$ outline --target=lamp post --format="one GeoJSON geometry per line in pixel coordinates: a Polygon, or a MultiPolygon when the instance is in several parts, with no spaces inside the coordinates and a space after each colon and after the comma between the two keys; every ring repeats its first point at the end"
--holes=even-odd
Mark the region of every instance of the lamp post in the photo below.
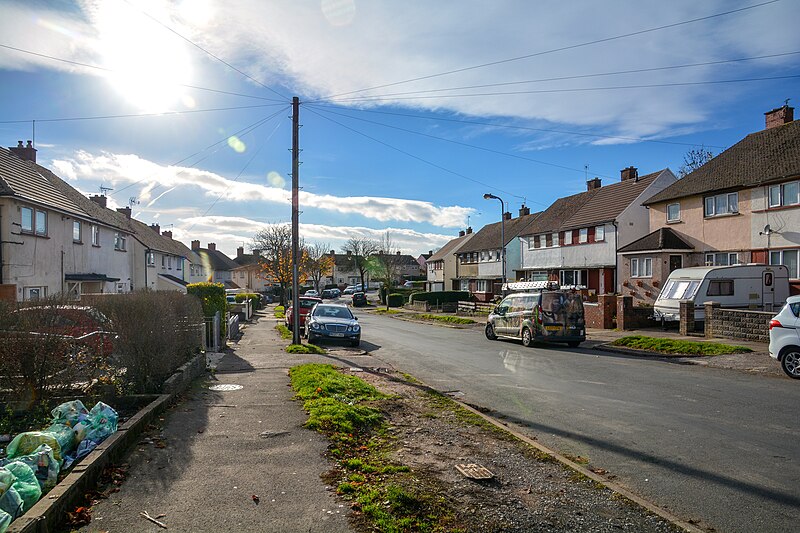
{"type": "Polygon", "coordinates": [[[499,200],[501,204],[501,261],[502,275],[501,294],[505,294],[506,278],[506,255],[504,231],[505,212],[504,201],[499,197],[489,193],[483,195],[485,200],[494,199],[499,200]]]}

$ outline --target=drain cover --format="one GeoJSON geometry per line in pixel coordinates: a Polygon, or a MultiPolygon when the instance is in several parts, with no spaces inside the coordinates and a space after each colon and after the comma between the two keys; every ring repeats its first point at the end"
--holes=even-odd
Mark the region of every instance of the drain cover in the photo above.
{"type": "Polygon", "coordinates": [[[243,389],[243,385],[233,384],[220,384],[218,385],[210,386],[208,390],[217,391],[231,391],[243,389]]]}

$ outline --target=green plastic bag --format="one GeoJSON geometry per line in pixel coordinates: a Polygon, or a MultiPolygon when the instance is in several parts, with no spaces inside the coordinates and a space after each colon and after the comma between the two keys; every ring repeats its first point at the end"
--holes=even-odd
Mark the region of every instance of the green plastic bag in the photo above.
{"type": "Polygon", "coordinates": [[[17,491],[23,502],[23,513],[28,511],[34,504],[38,502],[42,495],[42,490],[34,473],[30,466],[23,462],[19,461],[15,461],[5,465],[5,468],[11,472],[17,478],[12,487],[17,491]]]}
{"type": "Polygon", "coordinates": [[[4,467],[0,466],[0,498],[12,487],[14,482],[16,479],[12,472],[4,467]]]}
{"type": "Polygon", "coordinates": [[[77,423],[89,413],[88,409],[84,405],[80,400],[73,400],[73,401],[62,403],[51,411],[51,414],[53,418],[53,424],[63,424],[74,428],[77,423]]]}
{"type": "Polygon", "coordinates": [[[25,463],[31,468],[44,492],[51,490],[57,483],[60,470],[60,464],[54,457],[52,448],[46,444],[42,444],[31,454],[10,459],[0,460],[0,467],[13,461],[17,461],[25,463]]]}
{"type": "Polygon", "coordinates": [[[33,431],[18,434],[9,444],[6,450],[7,456],[12,459],[30,454],[42,445],[45,444],[51,448],[56,461],[62,462],[61,446],[59,442],[53,434],[45,431],[33,431]]]}
{"type": "Polygon", "coordinates": [[[5,533],[12,521],[12,517],[7,513],[1,510],[0,511],[0,533],[5,533]]]}
{"type": "Polygon", "coordinates": [[[118,414],[113,408],[102,402],[97,402],[89,412],[87,420],[89,425],[84,437],[89,439],[97,443],[101,442],[109,436],[117,431],[118,418],[118,414]]]}
{"type": "Polygon", "coordinates": [[[54,424],[43,430],[46,432],[52,434],[59,444],[60,447],[61,459],[71,451],[74,450],[76,445],[75,440],[75,431],[70,426],[63,424],[54,424]]]}
{"type": "Polygon", "coordinates": [[[24,504],[22,499],[14,487],[11,487],[0,499],[0,509],[11,516],[12,520],[22,516],[24,504]]]}

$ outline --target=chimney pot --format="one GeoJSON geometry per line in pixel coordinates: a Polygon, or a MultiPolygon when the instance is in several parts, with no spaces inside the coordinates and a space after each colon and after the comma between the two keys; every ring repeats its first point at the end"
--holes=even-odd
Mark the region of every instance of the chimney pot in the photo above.
{"type": "Polygon", "coordinates": [[[216,244],[214,243],[209,242],[207,246],[208,250],[215,251],[216,249],[216,244]]]}
{"type": "Polygon", "coordinates": [[[162,232],[162,235],[171,239],[172,239],[172,231],[166,231],[166,230],[162,232]]]}
{"type": "Polygon", "coordinates": [[[200,241],[198,240],[192,240],[191,243],[191,248],[192,250],[196,250],[200,249],[200,241]]]}
{"type": "Polygon", "coordinates": [[[237,248],[237,258],[239,258],[243,256],[244,254],[244,247],[241,247],[241,246],[237,248]]]}
{"type": "Polygon", "coordinates": [[[471,234],[473,232],[472,227],[467,227],[465,233],[467,234],[471,234]]]}
{"type": "Polygon", "coordinates": [[[118,212],[124,215],[127,219],[131,219],[131,209],[130,207],[126,207],[124,208],[117,208],[117,212],[118,212]]]}
{"type": "Polygon", "coordinates": [[[429,257],[431,255],[433,255],[433,251],[431,250],[430,249],[428,253],[429,257]]]}
{"type": "Polygon", "coordinates": [[[160,234],[160,225],[156,223],[152,224],[151,223],[151,228],[158,234],[160,234]]]}
{"type": "Polygon", "coordinates": [[[27,141],[27,146],[23,146],[23,141],[19,140],[17,147],[9,147],[9,151],[13,153],[18,157],[24,160],[30,161],[34,163],[36,162],[36,154],[37,150],[33,146],[30,140],[27,141]]]}
{"type": "Polygon", "coordinates": [[[625,181],[631,179],[638,181],[638,168],[631,166],[621,170],[621,181],[625,181]]]}
{"type": "Polygon", "coordinates": [[[509,220],[513,217],[512,216],[510,212],[506,212],[504,213],[503,214],[503,220],[509,220]]]}
{"type": "Polygon", "coordinates": [[[401,254],[402,253],[398,250],[396,253],[397,256],[400,256],[401,254]]]}
{"type": "Polygon", "coordinates": [[[465,232],[464,230],[460,230],[458,235],[460,236],[458,237],[463,237],[465,236],[465,232]]]}
{"type": "Polygon", "coordinates": [[[21,140],[18,141],[18,146],[16,147],[20,148],[24,148],[23,141],[21,140]]]}
{"type": "Polygon", "coordinates": [[[107,206],[107,198],[104,196],[99,195],[95,195],[91,197],[89,199],[105,209],[107,206]]]}
{"type": "Polygon", "coordinates": [[[602,185],[601,179],[598,177],[596,177],[592,179],[587,181],[587,191],[589,191],[597,189],[601,187],[602,185]]]}
{"type": "Polygon", "coordinates": [[[765,113],[765,129],[768,129],[794,121],[793,114],[794,108],[787,105],[772,110],[765,113]]]}
{"type": "Polygon", "coordinates": [[[519,215],[520,217],[528,215],[530,215],[530,208],[529,208],[523,204],[522,205],[519,211],[519,215]]]}

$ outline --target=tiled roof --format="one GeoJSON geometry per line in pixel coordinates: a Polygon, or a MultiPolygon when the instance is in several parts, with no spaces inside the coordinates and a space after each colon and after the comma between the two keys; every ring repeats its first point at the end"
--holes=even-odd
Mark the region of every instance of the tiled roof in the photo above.
{"type": "Polygon", "coordinates": [[[579,210],[585,204],[586,204],[599,189],[584,192],[558,199],[547,209],[529,226],[520,235],[529,235],[552,232],[557,230],[562,227],[563,223],[579,210]]]}
{"type": "MultiPolygon", "coordinates": [[[[207,259],[211,267],[215,271],[223,271],[236,269],[239,265],[223,253],[217,250],[211,250],[204,248],[200,248],[194,250],[203,260],[207,259]]],[[[239,288],[238,287],[229,287],[232,288],[239,288]]]]}
{"type": "Polygon", "coordinates": [[[594,194],[571,216],[562,223],[561,229],[570,229],[591,226],[615,220],[620,213],[635,201],[654,180],[668,169],[664,169],[635,179],[629,179],[594,189],[594,194]]]}
{"type": "Polygon", "coordinates": [[[463,236],[456,237],[447,243],[435,253],[426,261],[431,262],[443,260],[451,254],[456,252],[474,236],[474,232],[463,236]]]}
{"type": "Polygon", "coordinates": [[[619,253],[634,252],[640,252],[658,250],[692,250],[695,248],[683,239],[679,233],[668,227],[664,227],[657,230],[619,249],[619,253]]]}
{"type": "Polygon", "coordinates": [[[190,283],[174,276],[167,274],[163,274],[159,273],[158,275],[174,283],[185,287],[190,283]]]}
{"type": "Polygon", "coordinates": [[[42,167],[21,158],[4,148],[0,147],[0,195],[13,195],[40,205],[49,207],[66,212],[88,217],[87,212],[63,194],[46,179],[39,171],[42,167]]]}
{"type": "MultiPolygon", "coordinates": [[[[501,236],[502,226],[502,222],[497,222],[485,226],[480,230],[463,246],[459,250],[459,252],[469,252],[493,249],[498,249],[501,236]]],[[[504,233],[505,241],[502,245],[506,245],[512,240],[521,234],[526,234],[528,228],[542,213],[534,213],[529,215],[525,215],[505,221],[504,233]]]]}
{"type": "Polygon", "coordinates": [[[716,191],[731,190],[752,187],[800,175],[800,119],[789,123],[750,134],[739,142],[718,155],[696,170],[647,200],[645,205],[716,191]]]}
{"type": "MultiPolygon", "coordinates": [[[[396,254],[396,258],[399,259],[397,264],[402,266],[402,265],[419,267],[419,263],[417,261],[413,256],[406,254],[396,254]]],[[[373,254],[376,256],[383,256],[387,254],[373,254]]]]}

